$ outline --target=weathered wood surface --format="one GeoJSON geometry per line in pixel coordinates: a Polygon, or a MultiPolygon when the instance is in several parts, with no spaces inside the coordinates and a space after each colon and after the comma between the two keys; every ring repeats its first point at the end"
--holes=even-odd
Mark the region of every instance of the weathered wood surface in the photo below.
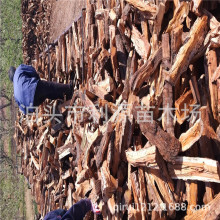
{"type": "Polygon", "coordinates": [[[220,211],[219,203],[220,201],[220,192],[215,198],[214,200],[213,200],[201,209],[197,211],[196,211],[191,215],[184,218],[186,220],[194,220],[198,219],[211,220],[215,220],[219,219],[220,211]]]}
{"type": "MultiPolygon", "coordinates": [[[[172,161],[177,154],[179,153],[181,145],[180,144],[179,140],[174,137],[174,136],[167,133],[161,128],[157,122],[153,120],[152,122],[139,122],[140,128],[144,136],[149,140],[151,144],[155,145],[158,149],[163,158],[168,161],[172,161]]],[[[133,113],[136,120],[138,120],[138,112],[135,108],[139,107],[138,106],[138,103],[134,103],[133,113]]]]}
{"type": "Polygon", "coordinates": [[[178,179],[189,180],[197,180],[207,182],[213,182],[220,183],[219,169],[219,165],[218,161],[213,160],[204,158],[183,157],[182,157],[176,157],[175,160],[175,164],[171,165],[168,165],[169,172],[172,178],[178,179]]]}
{"type": "Polygon", "coordinates": [[[130,149],[127,151],[126,152],[127,161],[133,166],[136,167],[142,166],[146,166],[147,167],[148,165],[151,166],[151,164],[155,164],[156,162],[156,148],[155,146],[151,146],[153,147],[145,148],[141,149],[137,151],[133,151],[130,149]]]}
{"type": "Polygon", "coordinates": [[[185,133],[182,133],[179,139],[179,140],[181,144],[181,151],[183,151],[183,152],[187,150],[191,147],[201,138],[203,131],[203,123],[201,119],[198,119],[196,123],[185,133]]]}
{"type": "Polygon", "coordinates": [[[199,16],[195,22],[189,34],[191,36],[190,37],[186,43],[181,47],[177,55],[176,60],[170,70],[170,75],[168,81],[173,85],[175,85],[177,81],[181,74],[185,72],[192,59],[196,54],[200,48],[203,44],[207,30],[207,24],[208,20],[207,16],[203,16],[200,18],[199,16]]]}

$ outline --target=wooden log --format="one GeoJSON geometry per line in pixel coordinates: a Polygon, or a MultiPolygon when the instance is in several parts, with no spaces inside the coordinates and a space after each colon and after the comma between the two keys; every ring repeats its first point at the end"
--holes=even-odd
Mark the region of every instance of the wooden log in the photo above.
{"type": "Polygon", "coordinates": [[[40,166],[37,158],[36,159],[30,151],[31,161],[31,165],[33,161],[33,163],[34,165],[37,170],[40,170],[40,166]]]}
{"type": "Polygon", "coordinates": [[[220,198],[220,192],[212,201],[202,208],[190,215],[188,215],[183,219],[186,220],[194,220],[198,219],[211,220],[217,220],[219,218],[220,212],[219,204],[220,198]]]}
{"type": "Polygon", "coordinates": [[[64,172],[61,176],[62,179],[65,180],[69,178],[70,177],[72,173],[71,169],[68,169],[68,170],[64,172]]]}
{"type": "Polygon", "coordinates": [[[150,78],[155,71],[159,64],[162,60],[162,50],[160,47],[148,60],[141,68],[137,70],[131,78],[130,80],[131,90],[136,93],[137,93],[144,82],[150,78]]]}
{"type": "Polygon", "coordinates": [[[66,44],[67,50],[67,62],[68,72],[73,71],[73,60],[72,45],[72,30],[70,29],[68,34],[66,36],[66,42],[67,46],[66,44]]]}
{"type": "MultiPolygon", "coordinates": [[[[195,208],[197,204],[198,192],[198,183],[197,181],[193,181],[189,180],[190,181],[185,182],[186,188],[186,198],[188,203],[187,206],[187,214],[192,213],[194,208],[195,208]]],[[[186,152],[186,156],[193,157],[198,155],[198,146],[196,142],[193,147],[186,152]]],[[[190,129],[191,129],[193,125],[192,121],[194,121],[194,119],[192,118],[189,123],[189,125],[190,129]]],[[[200,120],[199,118],[198,120],[200,120]]],[[[179,179],[178,181],[180,181],[179,179]]]]}
{"type": "Polygon", "coordinates": [[[108,60],[110,56],[109,52],[105,49],[102,49],[98,57],[97,56],[98,63],[98,67],[100,72],[104,67],[104,66],[108,60]]]}
{"type": "MultiPolygon", "coordinates": [[[[140,187],[138,179],[138,173],[139,172],[135,171],[133,173],[132,171],[130,178],[131,176],[131,183],[133,195],[134,199],[136,205],[137,203],[137,207],[140,207],[140,187]]],[[[138,211],[141,213],[141,212],[140,208],[138,211]]]]}
{"type": "Polygon", "coordinates": [[[133,6],[141,11],[146,13],[152,18],[154,18],[156,16],[157,10],[157,6],[148,2],[143,2],[140,0],[126,0],[129,4],[133,5],[133,6]]]}
{"type": "MultiPolygon", "coordinates": [[[[145,220],[148,214],[148,207],[146,206],[147,202],[146,193],[145,182],[145,178],[144,169],[143,167],[139,167],[138,170],[138,177],[140,189],[140,199],[141,211],[142,219],[145,220]]],[[[138,151],[142,149],[142,142],[140,134],[139,136],[134,137],[133,140],[134,144],[134,148],[138,151]]]]}
{"type": "Polygon", "coordinates": [[[189,3],[187,2],[181,2],[180,6],[177,8],[175,10],[173,18],[171,19],[167,28],[166,32],[170,32],[171,31],[183,23],[185,19],[188,15],[189,11],[189,3]]]}
{"type": "Polygon", "coordinates": [[[92,190],[92,187],[89,180],[87,180],[77,186],[76,189],[75,193],[76,197],[76,199],[84,198],[87,193],[92,190]]]}
{"type": "Polygon", "coordinates": [[[99,123],[101,116],[100,111],[99,113],[94,104],[88,97],[85,93],[80,93],[79,96],[80,97],[83,104],[89,111],[90,115],[92,115],[92,117],[95,123],[99,123]]]}
{"type": "Polygon", "coordinates": [[[111,96],[109,95],[107,91],[97,85],[93,85],[89,88],[88,92],[89,91],[98,97],[102,99],[111,100],[111,96]]]}
{"type": "Polygon", "coordinates": [[[202,4],[203,0],[193,0],[193,7],[192,11],[196,13],[198,15],[200,15],[199,10],[202,4]]]}
{"type": "Polygon", "coordinates": [[[114,87],[114,83],[113,79],[109,76],[105,78],[105,80],[98,82],[98,86],[102,88],[108,92],[109,93],[113,91],[114,87]]]}
{"type": "Polygon", "coordinates": [[[154,179],[155,183],[157,184],[159,191],[162,196],[162,198],[164,202],[165,203],[167,208],[168,216],[172,218],[175,217],[176,213],[176,210],[172,208],[172,206],[175,202],[172,192],[170,190],[169,186],[164,180],[159,170],[157,170],[151,174],[154,179]]]}
{"type": "MultiPolygon", "coordinates": [[[[167,187],[171,190],[169,191],[174,192],[174,183],[169,174],[167,169],[167,165],[165,161],[163,159],[161,155],[157,152],[156,154],[156,158],[157,166],[159,167],[160,171],[158,174],[158,177],[164,181],[165,183],[166,181],[167,187]]],[[[149,170],[152,170],[152,166],[151,169],[149,166],[149,170]]]]}
{"type": "Polygon", "coordinates": [[[68,193],[66,203],[66,205],[65,205],[67,209],[70,209],[71,208],[73,204],[72,195],[73,184],[69,184],[68,187],[68,193]]]}
{"type": "Polygon", "coordinates": [[[105,28],[104,21],[102,20],[97,20],[98,34],[98,46],[106,45],[105,44],[105,34],[104,32],[105,28]]]}
{"type": "Polygon", "coordinates": [[[170,54],[170,50],[169,35],[170,34],[166,33],[162,35],[162,58],[163,64],[165,69],[170,68],[169,62],[170,62],[171,55],[170,54]]]}
{"type": "MultiPolygon", "coordinates": [[[[180,142],[173,136],[163,131],[157,123],[153,119],[153,122],[139,122],[139,125],[142,132],[145,137],[149,140],[151,144],[156,146],[158,149],[160,153],[166,161],[172,161],[175,156],[179,153],[180,147],[180,142]]],[[[138,106],[140,107],[138,103],[135,103],[136,108],[137,106],[136,110],[134,106],[133,110],[133,114],[136,120],[138,120],[137,111],[138,106]]]]}
{"type": "Polygon", "coordinates": [[[115,129],[115,137],[114,154],[114,162],[112,168],[112,172],[113,176],[116,176],[118,168],[121,158],[122,148],[123,144],[124,132],[126,126],[125,119],[126,121],[126,117],[125,114],[122,113],[118,115],[118,118],[117,123],[115,129]]]}
{"type": "Polygon", "coordinates": [[[211,106],[214,119],[218,120],[218,93],[217,84],[213,84],[212,81],[213,76],[217,68],[217,59],[216,52],[214,50],[210,50],[208,53],[207,57],[208,67],[208,71],[209,87],[209,91],[211,103],[211,106]]]}
{"type": "Polygon", "coordinates": [[[181,134],[179,140],[181,144],[181,151],[183,152],[187,150],[195,144],[201,137],[203,133],[204,126],[202,120],[200,119],[198,119],[194,125],[186,132],[181,134]]]}
{"type": "Polygon", "coordinates": [[[151,46],[149,42],[149,33],[147,21],[144,19],[141,21],[141,26],[142,32],[142,34],[143,32],[142,37],[145,41],[146,45],[145,47],[148,48],[148,55],[147,53],[146,57],[149,58],[151,50],[151,46]]]}
{"type": "Polygon", "coordinates": [[[216,82],[220,77],[220,67],[219,65],[216,69],[216,70],[213,75],[211,81],[212,83],[216,83],[216,82]]]}
{"type": "Polygon", "coordinates": [[[50,142],[48,141],[46,141],[46,147],[44,144],[43,149],[42,155],[40,159],[40,171],[41,171],[46,167],[48,160],[49,152],[48,145],[50,145],[50,142]]]}
{"type": "Polygon", "coordinates": [[[180,48],[182,44],[182,39],[183,29],[183,25],[180,25],[178,26],[174,29],[172,29],[171,34],[171,63],[173,64],[175,61],[176,55],[177,55],[180,48]]]}
{"type": "Polygon", "coordinates": [[[41,136],[39,140],[39,142],[36,148],[38,149],[36,150],[40,150],[41,145],[42,145],[44,140],[46,136],[49,131],[49,128],[45,129],[45,130],[41,136]]]}
{"type": "Polygon", "coordinates": [[[117,111],[118,107],[114,104],[115,103],[109,102],[103,99],[99,99],[98,101],[99,103],[99,107],[103,107],[101,108],[106,109],[106,107],[108,111],[112,114],[113,114],[117,111]]]}
{"type": "Polygon", "coordinates": [[[162,211],[165,211],[165,207],[160,195],[155,185],[155,181],[153,176],[149,173],[146,171],[145,170],[145,175],[147,186],[148,196],[150,201],[152,201],[151,203],[152,207],[151,205],[152,210],[153,210],[159,213],[159,214],[161,217],[162,211]]]}
{"type": "Polygon", "coordinates": [[[206,182],[213,182],[220,183],[219,168],[219,164],[217,161],[209,159],[204,158],[192,157],[181,157],[179,156],[175,158],[175,164],[171,165],[172,164],[168,164],[168,169],[170,174],[173,179],[194,180],[196,180],[206,182]]]}
{"type": "Polygon", "coordinates": [[[118,65],[119,69],[120,79],[125,79],[126,75],[127,56],[126,53],[123,43],[121,36],[118,30],[116,30],[115,41],[116,41],[117,55],[118,65]]]}
{"type": "Polygon", "coordinates": [[[145,39],[134,25],[132,26],[132,30],[131,41],[132,41],[136,51],[137,51],[137,53],[142,57],[140,58],[147,59],[147,58],[149,54],[150,48],[150,46],[146,38],[145,39]]]}
{"type": "Polygon", "coordinates": [[[64,73],[68,72],[66,70],[66,57],[67,59],[66,52],[66,42],[65,35],[62,35],[61,37],[62,51],[61,67],[63,73],[64,73]]]}
{"type": "Polygon", "coordinates": [[[159,35],[159,34],[161,30],[162,23],[165,12],[165,4],[161,2],[160,3],[158,7],[158,10],[155,21],[154,22],[154,28],[153,33],[157,35],[159,35]]]}
{"type": "Polygon", "coordinates": [[[145,166],[143,167],[148,166],[152,167],[153,165],[157,166],[154,168],[159,168],[156,164],[156,146],[152,146],[148,148],[143,148],[137,151],[133,151],[130,149],[129,148],[126,152],[126,156],[127,160],[132,166],[136,167],[145,166]]]}
{"type": "Polygon", "coordinates": [[[177,121],[179,124],[183,124],[184,121],[188,118],[189,118],[190,113],[193,109],[193,107],[196,103],[193,98],[192,91],[190,90],[183,94],[177,101],[176,99],[175,105],[176,111],[177,121]]]}
{"type": "Polygon", "coordinates": [[[101,9],[97,9],[95,12],[95,19],[99,20],[103,20],[105,17],[105,12],[108,12],[109,10],[110,9],[106,9],[100,8],[101,9]]]}
{"type": "Polygon", "coordinates": [[[58,46],[55,47],[56,53],[56,74],[55,76],[57,77],[61,75],[61,66],[62,52],[61,54],[62,48],[61,39],[59,39],[58,42],[58,46]]]}
{"type": "Polygon", "coordinates": [[[73,145],[72,144],[69,144],[65,145],[61,147],[57,148],[57,152],[59,156],[59,160],[60,160],[67,156],[71,154],[75,154],[73,152],[73,145]]]}
{"type": "Polygon", "coordinates": [[[197,181],[187,181],[186,184],[186,190],[188,205],[187,210],[187,214],[190,215],[193,213],[195,208],[197,204],[198,196],[198,185],[197,181]]]}
{"type": "Polygon", "coordinates": [[[133,54],[133,50],[131,51],[130,52],[128,58],[127,64],[126,77],[124,84],[124,89],[122,93],[122,96],[123,100],[128,100],[128,98],[130,90],[129,80],[131,73],[130,74],[131,68],[132,58],[133,54]]]}
{"type": "Polygon", "coordinates": [[[125,21],[123,19],[119,19],[118,22],[117,26],[120,32],[124,46],[127,52],[129,53],[131,49],[131,45],[130,34],[131,36],[130,32],[130,28],[125,25],[125,21]]]}
{"type": "Polygon", "coordinates": [[[190,82],[189,82],[190,84],[190,88],[192,92],[193,96],[194,99],[197,104],[201,104],[201,100],[199,91],[197,82],[196,78],[197,77],[193,75],[191,78],[190,82]]]}
{"type": "Polygon", "coordinates": [[[114,196],[113,194],[112,197],[108,199],[107,203],[108,205],[108,207],[112,215],[113,215],[117,214],[114,212],[116,212],[115,208],[116,206],[114,196]]]}
{"type": "MultiPolygon", "coordinates": [[[[201,154],[202,157],[214,159],[213,144],[211,139],[215,140],[216,138],[216,134],[213,129],[212,127],[211,129],[210,122],[207,107],[201,107],[200,110],[201,115],[201,119],[204,125],[202,136],[199,141],[200,150],[201,154]]],[[[214,188],[213,183],[208,183],[205,183],[205,194],[203,198],[205,204],[209,203],[214,197],[214,188]]]]}
{"type": "Polygon", "coordinates": [[[104,159],[105,154],[109,143],[110,137],[111,139],[111,134],[114,128],[114,127],[110,121],[107,126],[107,130],[103,136],[103,137],[100,144],[100,148],[98,150],[96,158],[96,162],[97,168],[100,168],[102,163],[104,159]]]}
{"type": "Polygon", "coordinates": [[[74,49],[75,58],[74,56],[75,63],[79,63],[80,55],[79,41],[77,31],[77,26],[76,22],[73,22],[72,26],[73,36],[73,42],[75,50],[74,49]]]}
{"type": "Polygon", "coordinates": [[[117,181],[113,178],[115,177],[111,176],[109,170],[107,166],[107,161],[104,161],[102,166],[101,169],[100,177],[101,181],[102,192],[104,199],[105,197],[107,198],[111,198],[112,194],[116,191],[117,185],[117,181]]]}
{"type": "Polygon", "coordinates": [[[145,220],[148,214],[147,205],[146,207],[147,202],[146,198],[146,194],[145,181],[144,168],[139,168],[138,170],[138,174],[140,189],[140,202],[142,207],[141,208],[142,220],[145,220]]]}
{"type": "MultiPolygon", "coordinates": [[[[164,109],[162,117],[162,123],[164,130],[173,135],[174,135],[174,128],[172,115],[173,97],[173,91],[172,86],[168,83],[166,81],[164,86],[163,93],[163,109],[164,109]],[[172,109],[168,111],[166,110],[170,108],[172,109]]],[[[169,34],[167,33],[162,35],[162,48],[163,64],[163,68],[165,69],[169,69],[170,67],[170,60],[171,58],[170,53],[169,34]]]]}
{"type": "Polygon", "coordinates": [[[170,71],[170,75],[168,81],[173,85],[175,85],[178,79],[181,75],[182,73],[186,71],[188,66],[195,55],[204,42],[205,36],[207,32],[207,23],[208,19],[207,16],[198,17],[194,24],[190,31],[190,39],[181,47],[174,63],[170,71]]]}
{"type": "Polygon", "coordinates": [[[120,77],[119,73],[118,64],[117,54],[116,41],[115,37],[116,33],[116,30],[114,25],[110,25],[109,29],[110,37],[110,46],[111,56],[111,60],[113,71],[113,75],[116,82],[119,82],[120,81],[120,77]]]}

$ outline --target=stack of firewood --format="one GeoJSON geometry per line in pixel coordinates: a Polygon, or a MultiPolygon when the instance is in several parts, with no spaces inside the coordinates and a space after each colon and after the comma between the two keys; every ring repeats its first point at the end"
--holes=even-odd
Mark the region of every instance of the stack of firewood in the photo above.
{"type": "Polygon", "coordinates": [[[38,53],[46,49],[47,45],[49,41],[49,22],[51,11],[52,6],[51,1],[41,0],[22,0],[22,7],[21,5],[22,13],[22,17],[23,25],[22,23],[23,42],[22,40],[23,48],[23,57],[24,63],[29,64],[30,64],[36,55],[36,53],[38,53]]]}
{"type": "Polygon", "coordinates": [[[219,204],[220,200],[220,172],[219,168],[220,150],[220,67],[218,58],[220,53],[220,24],[215,16],[219,13],[219,3],[215,1],[205,2],[201,0],[183,1],[158,1],[126,0],[97,1],[87,0],[87,6],[78,20],[73,22],[72,27],[60,37],[46,52],[36,55],[32,63],[42,78],[67,84],[71,78],[74,83],[74,93],[71,100],[48,100],[37,109],[35,113],[25,116],[19,113],[16,125],[16,138],[18,149],[21,153],[23,174],[28,178],[41,215],[58,208],[70,208],[72,204],[86,197],[99,204],[104,219],[189,219],[217,219],[220,214],[219,204]]]}

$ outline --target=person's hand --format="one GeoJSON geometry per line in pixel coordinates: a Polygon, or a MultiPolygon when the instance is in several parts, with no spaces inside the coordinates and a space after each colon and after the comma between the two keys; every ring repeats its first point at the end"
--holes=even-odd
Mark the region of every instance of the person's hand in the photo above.
{"type": "Polygon", "coordinates": [[[92,206],[92,209],[93,213],[98,215],[102,213],[101,212],[97,204],[98,203],[95,203],[91,202],[92,206]]]}

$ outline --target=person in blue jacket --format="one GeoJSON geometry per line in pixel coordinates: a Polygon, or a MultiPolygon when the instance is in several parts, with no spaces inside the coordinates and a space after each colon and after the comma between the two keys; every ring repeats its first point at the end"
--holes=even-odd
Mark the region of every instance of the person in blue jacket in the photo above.
{"type": "Polygon", "coordinates": [[[10,80],[13,82],[14,90],[14,97],[21,111],[25,114],[29,113],[34,111],[36,106],[38,106],[48,98],[53,100],[58,99],[63,99],[65,94],[68,100],[71,98],[73,89],[71,84],[65,84],[52,82],[41,80],[35,69],[31,66],[21,64],[17,69],[11,66],[8,72],[10,80]]]}
{"type": "Polygon", "coordinates": [[[88,199],[82,199],[77,203],[73,205],[70,209],[66,211],[67,210],[60,209],[49,212],[44,218],[44,220],[82,220],[88,211],[92,211],[94,212],[92,213],[99,214],[101,213],[97,205],[98,204],[94,204],[88,199]]]}

